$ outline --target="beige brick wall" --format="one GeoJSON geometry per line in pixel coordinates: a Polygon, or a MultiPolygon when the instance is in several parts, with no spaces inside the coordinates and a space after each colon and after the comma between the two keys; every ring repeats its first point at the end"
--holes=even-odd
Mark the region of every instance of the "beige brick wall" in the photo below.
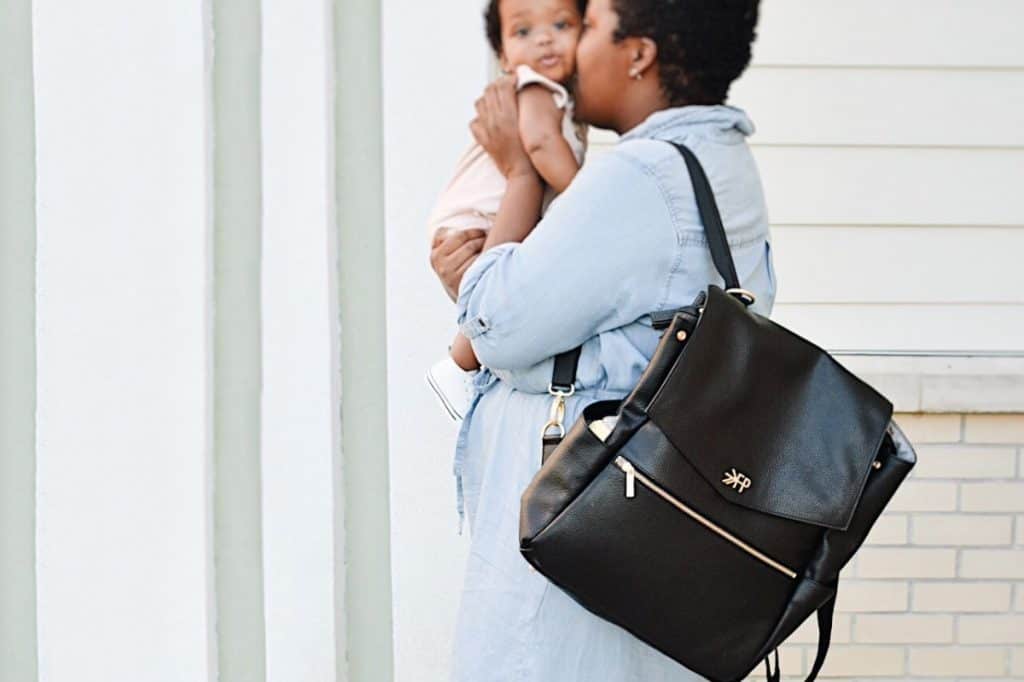
{"type": "MultiPolygon", "coordinates": [[[[833,642],[822,678],[853,680],[1024,680],[1024,414],[902,414],[894,416],[918,452],[918,464],[845,572],[839,587],[833,642]]],[[[817,631],[813,617],[798,629],[783,648],[782,667],[785,679],[803,679],[814,658],[817,631]]],[[[764,679],[762,665],[750,679],[764,679]]]]}

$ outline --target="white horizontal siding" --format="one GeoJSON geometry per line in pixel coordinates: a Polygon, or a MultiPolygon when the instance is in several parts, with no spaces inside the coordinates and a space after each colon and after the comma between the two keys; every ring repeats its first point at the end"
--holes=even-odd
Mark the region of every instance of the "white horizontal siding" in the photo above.
{"type": "MultiPolygon", "coordinates": [[[[1024,3],[1019,0],[817,0],[770,0],[763,4],[754,64],[732,88],[729,103],[747,110],[757,130],[750,140],[762,174],[769,209],[779,290],[774,317],[826,348],[883,351],[1024,351],[1024,124],[1024,43],[1018,32],[1024,24],[1024,3]]],[[[592,131],[592,157],[601,154],[617,137],[606,131],[592,131]]]]}
{"type": "Polygon", "coordinates": [[[1024,305],[971,304],[798,304],[777,303],[771,318],[829,351],[844,350],[882,352],[944,352],[957,349],[963,353],[1005,351],[1021,352],[1024,340],[1024,305]]]}
{"type": "MultiPolygon", "coordinates": [[[[790,68],[754,66],[732,86],[729,102],[747,109],[757,129],[751,143],[760,145],[993,147],[1003,149],[1024,147],[1024,68],[1013,70],[955,69],[937,70],[860,68],[790,68]]],[[[613,144],[617,135],[605,130],[591,130],[590,142],[597,147],[613,144]]]]}
{"type": "Polygon", "coordinates": [[[866,65],[882,67],[911,66],[930,68],[974,66],[993,67],[1023,67],[1024,61],[1020,29],[1024,24],[1024,2],[1013,0],[767,0],[761,4],[761,19],[754,53],[757,64],[835,66],[866,65]]]}
{"type": "Polygon", "coordinates": [[[757,104],[751,114],[756,124],[756,144],[946,146],[987,147],[1024,147],[1024,70],[984,70],[844,69],[760,67],[750,69],[732,88],[731,97],[734,102],[757,104]]]}
{"type": "MultiPolygon", "coordinates": [[[[772,223],[797,225],[1024,226],[1024,149],[903,148],[880,146],[821,147],[815,146],[761,146],[753,146],[764,183],[772,223]]],[[[607,148],[608,134],[596,135],[589,157],[595,158],[607,148]]],[[[757,104],[748,108],[756,114],[757,104]]]]}
{"type": "Polygon", "coordinates": [[[953,227],[940,229],[889,226],[869,227],[817,227],[778,225],[773,227],[773,249],[776,271],[780,273],[777,303],[873,303],[880,304],[1011,303],[1024,305],[1024,228],[953,227]]]}
{"type": "MultiPolygon", "coordinates": [[[[755,151],[764,179],[772,220],[779,223],[814,225],[830,224],[907,225],[1024,225],[1024,150],[866,147],[759,147],[755,151]]],[[[923,254],[927,254],[928,235],[922,235],[923,254]]]]}

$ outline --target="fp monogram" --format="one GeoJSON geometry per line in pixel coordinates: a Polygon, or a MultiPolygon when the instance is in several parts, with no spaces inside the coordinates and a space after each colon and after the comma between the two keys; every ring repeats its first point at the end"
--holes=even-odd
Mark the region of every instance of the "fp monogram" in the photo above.
{"type": "Polygon", "coordinates": [[[733,468],[730,472],[725,472],[725,477],[722,481],[722,483],[733,488],[741,494],[748,488],[751,486],[752,482],[750,478],[733,468]]]}

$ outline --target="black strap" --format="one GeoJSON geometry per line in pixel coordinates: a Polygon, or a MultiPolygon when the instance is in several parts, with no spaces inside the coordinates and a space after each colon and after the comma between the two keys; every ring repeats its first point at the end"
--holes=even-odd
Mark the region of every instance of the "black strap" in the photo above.
{"type": "Polygon", "coordinates": [[[766,671],[766,676],[767,682],[779,682],[780,678],[780,672],[778,648],[774,648],[774,672],[769,663],[769,659],[767,656],[764,660],[766,671]]]}
{"type": "MultiPolygon", "coordinates": [[[[831,635],[836,597],[836,593],[834,591],[829,600],[818,609],[817,616],[819,635],[818,646],[815,661],[805,682],[814,682],[824,663],[830,646],[831,635]]],[[[768,656],[764,659],[767,682],[779,682],[781,678],[778,656],[778,648],[774,650],[775,667],[773,672],[770,666],[768,656]]]]}
{"type": "Polygon", "coordinates": [[[558,355],[555,358],[551,387],[555,389],[567,392],[571,390],[575,382],[577,368],[582,349],[582,345],[558,355]]]}
{"type": "MultiPolygon", "coordinates": [[[[723,279],[727,288],[736,288],[740,286],[723,224],[711,186],[701,164],[692,151],[682,144],[670,142],[680,153],[686,162],[697,204],[699,213],[715,267],[723,279]]],[[[565,391],[574,384],[581,346],[555,356],[552,383],[552,387],[565,387],[565,391]]],[[[665,318],[670,322],[676,310],[672,310],[652,312],[652,325],[657,329],[660,325],[666,327],[665,318]]]]}
{"type": "Polygon", "coordinates": [[[723,278],[726,288],[736,288],[740,286],[722,220],[709,181],[699,161],[690,149],[678,143],[672,143],[682,155],[687,165],[692,182],[698,208],[715,267],[723,278]]]}
{"type": "Polygon", "coordinates": [[[810,673],[807,678],[807,682],[811,682],[815,680],[820,670],[824,663],[830,644],[836,595],[835,591],[829,601],[820,607],[817,613],[818,617],[819,639],[816,657],[810,673]]]}

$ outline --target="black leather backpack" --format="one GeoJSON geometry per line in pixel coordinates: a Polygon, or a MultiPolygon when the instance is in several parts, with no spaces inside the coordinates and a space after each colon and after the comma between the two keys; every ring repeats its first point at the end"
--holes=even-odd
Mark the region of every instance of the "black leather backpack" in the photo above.
{"type": "MultiPolygon", "coordinates": [[[[622,627],[691,670],[711,680],[743,680],[763,659],[769,680],[779,680],[777,647],[809,616],[818,612],[819,646],[808,680],[816,678],[828,650],[838,577],[917,460],[912,447],[892,418],[892,404],[815,345],[749,309],[754,294],[740,289],[722,223],[703,169],[690,150],[675,144],[687,163],[712,256],[727,289],[711,284],[691,305],[651,316],[655,327],[664,329],[659,345],[635,389],[622,401],[599,401],[587,406],[563,438],[551,443],[542,467],[521,497],[520,552],[532,566],[590,611],[622,627]],[[601,428],[601,419],[615,415],[611,431],[601,428]],[[774,671],[768,660],[775,651],[774,671]]],[[[571,386],[579,348],[557,357],[555,380],[571,386]]]]}

